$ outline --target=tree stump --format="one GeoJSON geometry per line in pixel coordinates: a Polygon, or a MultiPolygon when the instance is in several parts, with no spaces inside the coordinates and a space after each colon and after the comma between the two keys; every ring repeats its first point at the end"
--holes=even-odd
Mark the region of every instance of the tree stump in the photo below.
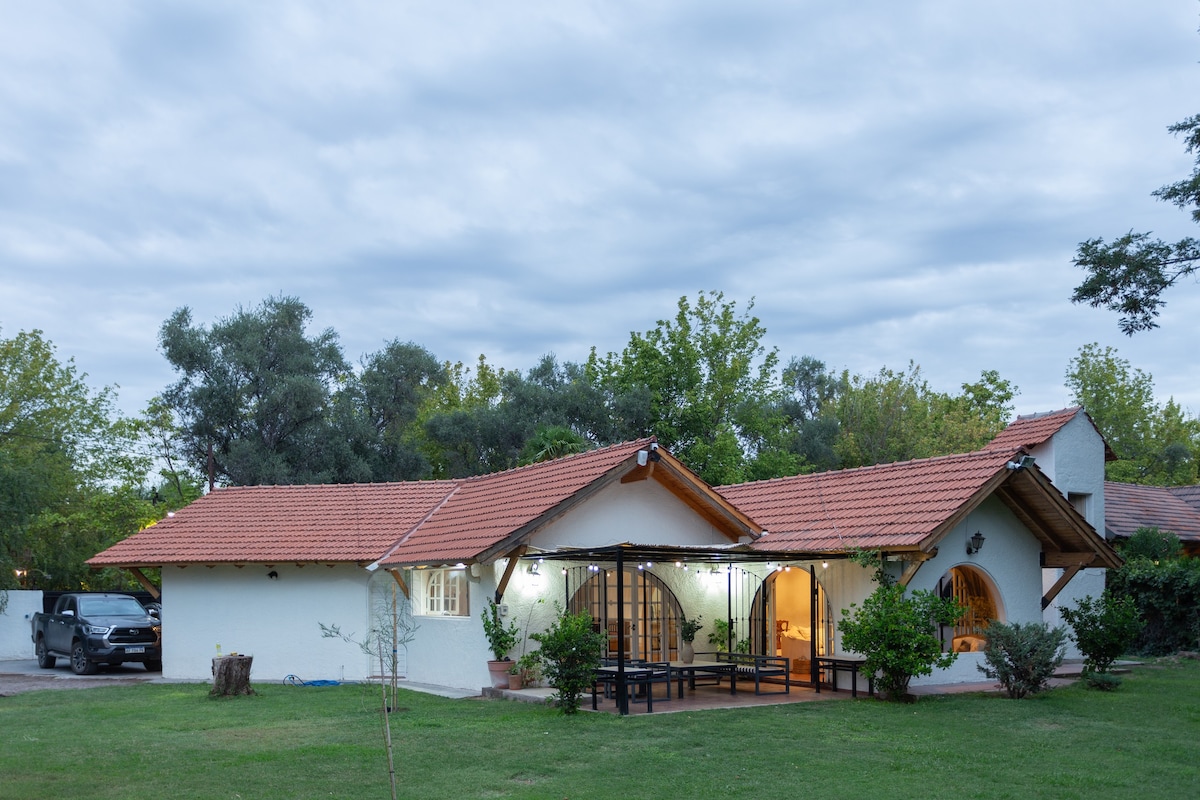
{"type": "Polygon", "coordinates": [[[210,693],[212,697],[250,695],[255,694],[249,683],[251,669],[253,657],[244,655],[231,655],[214,658],[212,663],[213,675],[213,687],[210,693]]]}

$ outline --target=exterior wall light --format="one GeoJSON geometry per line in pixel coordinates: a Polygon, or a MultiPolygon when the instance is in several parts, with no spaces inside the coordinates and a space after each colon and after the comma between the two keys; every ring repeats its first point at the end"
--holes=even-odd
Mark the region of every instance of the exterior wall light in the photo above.
{"type": "Polygon", "coordinates": [[[969,556],[977,553],[981,550],[985,537],[978,530],[968,541],[966,547],[966,551],[969,556]]]}

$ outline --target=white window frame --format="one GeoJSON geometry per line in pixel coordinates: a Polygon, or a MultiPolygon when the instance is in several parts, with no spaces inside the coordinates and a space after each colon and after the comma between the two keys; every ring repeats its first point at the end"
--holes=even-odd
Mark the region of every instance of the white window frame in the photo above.
{"type": "Polygon", "coordinates": [[[454,617],[469,617],[469,583],[466,568],[442,568],[421,571],[419,614],[423,616],[454,617]]]}

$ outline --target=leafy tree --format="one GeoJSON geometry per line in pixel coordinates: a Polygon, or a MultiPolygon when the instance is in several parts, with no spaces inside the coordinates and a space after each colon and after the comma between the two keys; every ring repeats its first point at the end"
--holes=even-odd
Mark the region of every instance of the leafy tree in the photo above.
{"type": "Polygon", "coordinates": [[[1074,639],[1084,657],[1084,669],[1088,672],[1107,673],[1116,659],[1128,652],[1141,630],[1142,624],[1137,608],[1132,598],[1118,596],[1105,589],[1098,601],[1089,596],[1080,599],[1075,608],[1063,607],[1060,612],[1064,620],[1071,626],[1074,639]]]}
{"type": "Polygon", "coordinates": [[[916,590],[910,596],[900,584],[886,583],[878,586],[859,608],[854,603],[838,623],[844,648],[865,656],[863,668],[866,674],[878,674],[875,685],[887,700],[899,700],[905,696],[911,677],[931,674],[934,667],[948,668],[958,656],[953,652],[943,653],[937,625],[952,625],[962,612],[962,608],[952,599],[944,599],[927,590],[916,590]]]}
{"type": "Polygon", "coordinates": [[[657,327],[641,335],[635,331],[621,354],[610,353],[602,359],[593,351],[587,369],[610,397],[638,397],[643,393],[650,399],[647,424],[637,435],[655,435],[678,457],[710,483],[723,484],[745,480],[749,464],[756,459],[780,421],[778,410],[779,389],[774,374],[779,355],[761,344],[765,331],[757,317],[750,316],[754,301],[739,316],[734,302],[726,302],[721,292],[700,293],[693,305],[686,296],[679,299],[675,318],[658,321],[657,327]]]}
{"type": "Polygon", "coordinates": [[[1122,557],[1127,560],[1142,558],[1154,562],[1168,561],[1181,557],[1183,550],[1182,543],[1177,535],[1170,531],[1164,531],[1156,527],[1140,527],[1123,543],[1118,545],[1122,557]]]}
{"type": "Polygon", "coordinates": [[[946,669],[957,659],[957,652],[943,652],[938,632],[938,625],[952,625],[964,614],[965,608],[952,598],[942,598],[930,590],[917,590],[909,594],[884,567],[881,556],[877,553],[862,551],[850,555],[852,559],[864,566],[874,568],[873,580],[879,585],[860,607],[852,603],[850,610],[843,609],[838,625],[844,648],[865,656],[862,668],[866,674],[877,674],[876,687],[886,700],[900,700],[905,696],[911,677],[931,674],[934,667],[946,669]]]}
{"type": "Polygon", "coordinates": [[[162,326],[159,340],[165,356],[181,377],[162,396],[181,421],[185,452],[192,465],[204,467],[211,444],[216,474],[221,481],[237,485],[313,483],[361,478],[368,471],[329,422],[332,390],[349,372],[335,333],[330,328],[310,339],[304,331],[312,312],[295,297],[268,298],[255,310],[241,309],[209,328],[193,325],[189,308],[178,309],[162,326]]]}
{"type": "Polygon", "coordinates": [[[827,405],[838,421],[839,434],[833,449],[842,467],[854,467],[964,452],[982,447],[1002,429],[1011,415],[1016,388],[994,371],[984,371],[978,383],[962,385],[963,394],[955,396],[933,390],[924,379],[917,364],[910,362],[906,371],[899,373],[884,367],[874,376],[864,377],[843,372],[827,405]]]}
{"type": "Polygon", "coordinates": [[[545,426],[539,428],[531,439],[526,442],[521,454],[521,462],[527,464],[559,458],[571,454],[584,452],[591,448],[590,442],[567,426],[545,426]]]}
{"type": "Polygon", "coordinates": [[[1074,401],[1085,408],[1117,457],[1117,461],[1106,464],[1106,474],[1109,479],[1125,482],[1164,485],[1189,484],[1195,482],[1200,451],[1200,421],[1184,416],[1179,406],[1171,400],[1161,408],[1155,402],[1152,375],[1134,367],[1113,348],[1092,343],[1084,346],[1070,363],[1066,375],[1066,383],[1074,401]]]}
{"type": "Polygon", "coordinates": [[[357,380],[348,383],[335,399],[335,425],[343,431],[347,441],[357,443],[359,457],[369,465],[370,481],[409,480],[427,477],[432,468],[422,448],[424,438],[420,421],[422,409],[451,380],[446,367],[424,348],[411,342],[391,341],[383,350],[365,357],[362,370],[357,380]],[[366,429],[354,430],[361,425],[366,429]]]}
{"type": "MultiPolygon", "coordinates": [[[[1157,327],[1156,319],[1163,304],[1162,293],[1179,280],[1194,273],[1200,265],[1200,242],[1189,237],[1172,244],[1159,239],[1151,239],[1151,234],[1130,232],[1107,244],[1102,238],[1090,239],[1080,244],[1073,262],[1089,274],[1074,291],[1071,301],[1120,312],[1119,327],[1127,335],[1157,327]]],[[[1186,152],[1198,156],[1191,176],[1181,181],[1164,186],[1153,193],[1156,198],[1169,202],[1184,210],[1191,209],[1192,220],[1200,223],[1200,114],[1169,127],[1171,134],[1184,134],[1186,152]]]]}
{"type": "Polygon", "coordinates": [[[1044,623],[1004,623],[993,620],[986,630],[985,663],[976,666],[986,677],[997,681],[1004,687],[1010,698],[1018,699],[1044,690],[1063,660],[1066,631],[1060,628],[1051,628],[1044,623]]]}
{"type": "Polygon", "coordinates": [[[103,547],[129,535],[158,516],[149,500],[138,491],[151,465],[148,455],[139,445],[142,428],[139,422],[121,417],[115,410],[112,388],[93,391],[71,361],[59,362],[52,344],[36,330],[0,340],[0,587],[14,585],[20,568],[24,586],[71,589],[105,578],[89,574],[83,561],[103,547]]]}

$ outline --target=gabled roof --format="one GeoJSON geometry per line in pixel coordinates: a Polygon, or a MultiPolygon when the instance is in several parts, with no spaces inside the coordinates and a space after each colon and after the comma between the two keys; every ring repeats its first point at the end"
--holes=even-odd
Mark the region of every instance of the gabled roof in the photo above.
{"type": "MultiPolygon", "coordinates": [[[[1091,417],[1079,406],[1059,410],[1019,416],[994,438],[984,449],[989,450],[1006,450],[1010,452],[1017,449],[1030,450],[1043,444],[1077,416],[1082,413],[1098,434],[1103,438],[1091,417]]],[[[1105,441],[1104,445],[1106,461],[1116,460],[1116,456],[1105,441]]]]}
{"type": "Polygon", "coordinates": [[[93,568],[227,563],[346,562],[371,562],[415,526],[451,493],[457,483],[450,480],[400,483],[231,487],[216,489],[168,517],[101,552],[87,562],[93,568]]]}
{"type": "Polygon", "coordinates": [[[1169,487],[1168,490],[1171,494],[1187,503],[1200,513],[1200,485],[1189,485],[1185,486],[1169,487]]]}
{"type": "Polygon", "coordinates": [[[1182,542],[1200,542],[1200,511],[1187,502],[1180,496],[1200,495],[1196,490],[1200,487],[1175,487],[1171,488],[1111,482],[1104,482],[1105,528],[1111,537],[1128,538],[1141,527],[1157,527],[1161,530],[1175,533],[1182,542]]]}
{"type": "Polygon", "coordinates": [[[1117,566],[1120,562],[1106,543],[1036,467],[1013,469],[1008,464],[1022,451],[987,449],[977,452],[721,487],[717,490],[762,525],[767,532],[753,546],[778,551],[790,550],[837,553],[853,548],[877,550],[933,552],[939,541],[983,501],[995,494],[1042,543],[1044,552],[1097,558],[1097,565],[1117,566]]]}
{"type": "Polygon", "coordinates": [[[735,541],[743,535],[756,536],[760,528],[647,438],[494,474],[458,480],[371,484],[239,487],[216,490],[164,520],[103,551],[88,561],[93,568],[231,563],[375,563],[434,564],[489,560],[609,483],[653,477],[735,541]],[[646,465],[639,465],[639,451],[646,451],[646,465]]]}

